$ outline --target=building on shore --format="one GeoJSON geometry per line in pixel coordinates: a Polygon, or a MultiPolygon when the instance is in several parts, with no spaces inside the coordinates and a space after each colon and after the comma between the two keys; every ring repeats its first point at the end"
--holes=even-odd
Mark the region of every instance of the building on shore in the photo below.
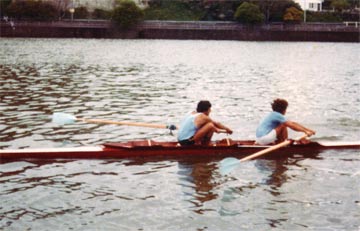
{"type": "Polygon", "coordinates": [[[322,11],[322,3],[325,1],[323,0],[294,0],[294,2],[298,3],[303,10],[310,11],[322,11]]]}

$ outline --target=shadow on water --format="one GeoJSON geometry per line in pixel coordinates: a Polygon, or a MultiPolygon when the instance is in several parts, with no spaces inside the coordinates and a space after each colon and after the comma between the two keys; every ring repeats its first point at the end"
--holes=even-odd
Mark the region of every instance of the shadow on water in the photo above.
{"type": "MultiPolygon", "coordinates": [[[[290,181],[294,180],[297,176],[288,172],[295,168],[304,168],[301,162],[306,159],[322,159],[319,152],[310,152],[306,153],[295,153],[275,158],[271,155],[251,161],[244,162],[233,172],[226,176],[218,176],[216,180],[218,182],[216,193],[221,202],[218,212],[220,216],[228,217],[229,216],[248,216],[252,218],[252,213],[258,213],[254,211],[265,209],[267,204],[277,203],[276,201],[283,203],[287,203],[286,199],[283,201],[287,192],[282,186],[290,181]]],[[[281,218],[272,219],[263,216],[270,228],[278,227],[280,223],[287,222],[281,218]]]]}
{"type": "MultiPolygon", "coordinates": [[[[284,156],[273,156],[269,155],[252,161],[245,162],[240,168],[244,167],[244,171],[240,170],[240,175],[222,176],[219,172],[218,164],[222,159],[219,157],[187,157],[171,159],[167,161],[177,162],[178,170],[177,174],[180,180],[185,200],[192,204],[191,208],[193,212],[201,215],[207,212],[219,212],[222,215],[238,215],[238,211],[225,211],[221,209],[217,211],[212,208],[208,208],[207,204],[215,200],[231,201],[239,195],[249,193],[254,190],[268,186],[267,191],[274,196],[280,196],[281,186],[293,177],[286,173],[293,166],[301,166],[300,162],[306,159],[321,159],[318,152],[308,152],[304,153],[295,153],[284,156]],[[228,188],[228,182],[232,183],[228,188]],[[228,194],[238,194],[236,196],[228,194]]],[[[130,160],[124,165],[143,165],[149,162],[164,161],[160,158],[156,159],[152,158],[139,158],[130,160]]]]}
{"type": "Polygon", "coordinates": [[[278,189],[292,177],[285,173],[288,171],[291,166],[295,166],[300,167],[302,163],[299,163],[305,159],[323,159],[319,155],[320,152],[313,152],[304,154],[301,155],[297,154],[293,154],[288,157],[279,158],[275,160],[269,161],[271,159],[260,159],[256,161],[255,165],[259,171],[263,171],[268,172],[268,176],[263,182],[264,185],[267,185],[271,187],[270,193],[274,196],[280,195],[278,189]]]}
{"type": "Polygon", "coordinates": [[[179,174],[183,181],[182,183],[184,187],[190,184],[192,189],[191,191],[184,189],[184,191],[187,195],[187,200],[193,205],[192,209],[195,213],[202,214],[208,211],[213,211],[213,209],[207,209],[205,205],[206,203],[211,201],[217,199],[219,195],[214,191],[214,190],[218,184],[215,180],[215,174],[214,174],[217,169],[216,163],[210,161],[200,162],[192,162],[182,161],[178,162],[179,170],[179,174]]]}

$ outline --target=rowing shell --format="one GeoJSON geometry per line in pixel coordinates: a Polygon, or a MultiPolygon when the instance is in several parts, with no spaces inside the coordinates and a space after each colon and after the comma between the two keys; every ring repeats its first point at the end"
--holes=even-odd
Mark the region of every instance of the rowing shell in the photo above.
{"type": "MultiPolygon", "coordinates": [[[[118,143],[106,143],[102,145],[94,146],[89,146],[66,148],[51,148],[0,150],[0,161],[12,159],[105,159],[109,158],[114,159],[119,159],[139,157],[174,157],[217,156],[221,157],[228,156],[244,157],[270,147],[268,146],[257,145],[252,141],[237,141],[226,139],[219,141],[215,141],[207,146],[198,145],[186,146],[181,146],[176,142],[158,142],[150,140],[142,141],[134,141],[118,143]]],[[[360,142],[311,142],[307,144],[293,144],[274,152],[271,156],[282,154],[302,154],[318,152],[331,149],[351,149],[360,150],[360,142]]]]}

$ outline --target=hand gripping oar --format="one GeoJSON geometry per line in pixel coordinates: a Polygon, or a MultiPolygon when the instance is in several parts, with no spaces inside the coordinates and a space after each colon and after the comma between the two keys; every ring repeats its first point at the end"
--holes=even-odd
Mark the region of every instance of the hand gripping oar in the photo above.
{"type": "Polygon", "coordinates": [[[90,119],[78,118],[75,116],[70,114],[64,113],[58,112],[60,113],[54,113],[52,117],[52,122],[53,122],[60,125],[71,124],[75,123],[77,121],[81,121],[86,123],[107,124],[119,125],[136,126],[142,127],[157,128],[167,129],[171,130],[175,130],[178,128],[174,125],[163,125],[159,124],[139,123],[135,122],[115,121],[106,120],[94,119],[90,119]]]}
{"type": "Polygon", "coordinates": [[[287,140],[260,151],[248,156],[241,159],[239,159],[231,157],[223,159],[220,163],[220,165],[219,169],[221,174],[225,175],[229,173],[233,170],[242,162],[253,159],[260,156],[271,152],[286,146],[290,144],[295,141],[298,141],[307,137],[308,137],[308,135],[304,135],[294,140],[287,140]]]}

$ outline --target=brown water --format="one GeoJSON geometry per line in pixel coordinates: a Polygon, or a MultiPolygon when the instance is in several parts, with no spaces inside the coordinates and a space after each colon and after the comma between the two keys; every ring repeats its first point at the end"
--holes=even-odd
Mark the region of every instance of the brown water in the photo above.
{"type": "MultiPolygon", "coordinates": [[[[0,145],[0,149],[17,148],[64,147],[100,144],[104,142],[139,139],[176,140],[166,131],[158,129],[77,123],[60,127],[50,122],[53,112],[67,112],[81,117],[162,124],[177,123],[187,111],[192,110],[199,99],[209,99],[213,105],[212,117],[235,129],[232,139],[253,139],[257,123],[267,112],[272,98],[285,97],[290,103],[287,116],[317,130],[315,139],[338,141],[360,140],[360,114],[359,105],[360,75],[359,60],[360,48],[358,44],[332,43],[297,43],[212,41],[36,39],[0,39],[0,46],[0,145]]],[[[7,230],[270,230],[360,230],[360,158],[357,150],[314,152],[307,158],[296,155],[289,158],[251,161],[243,164],[226,178],[218,173],[218,160],[207,158],[188,160],[177,159],[109,160],[74,160],[62,161],[20,160],[0,163],[0,229],[7,230]]],[[[221,139],[226,135],[220,134],[213,139],[221,139]]]]}

